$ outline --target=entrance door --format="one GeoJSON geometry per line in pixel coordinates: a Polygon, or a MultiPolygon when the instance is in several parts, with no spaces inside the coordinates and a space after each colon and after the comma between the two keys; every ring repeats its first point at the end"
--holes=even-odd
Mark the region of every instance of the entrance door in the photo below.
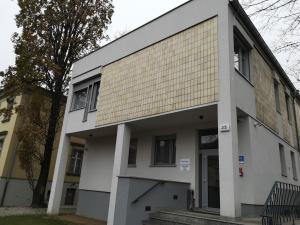
{"type": "Polygon", "coordinates": [[[202,168],[202,208],[212,211],[219,211],[220,205],[220,198],[219,177],[219,163],[218,150],[208,149],[210,150],[201,150],[202,168]]]}

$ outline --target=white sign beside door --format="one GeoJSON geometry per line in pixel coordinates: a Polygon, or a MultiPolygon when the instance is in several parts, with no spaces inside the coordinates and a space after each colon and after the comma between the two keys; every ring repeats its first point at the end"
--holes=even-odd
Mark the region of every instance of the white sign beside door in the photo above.
{"type": "Polygon", "coordinates": [[[180,170],[183,171],[190,171],[190,159],[180,159],[180,170]]]}

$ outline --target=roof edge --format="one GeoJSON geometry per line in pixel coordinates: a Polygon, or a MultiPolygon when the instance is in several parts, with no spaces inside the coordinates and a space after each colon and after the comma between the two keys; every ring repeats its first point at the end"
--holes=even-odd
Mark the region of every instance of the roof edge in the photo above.
{"type": "Polygon", "coordinates": [[[292,82],[273,53],[270,49],[261,35],[249,17],[241,5],[238,0],[229,0],[229,2],[232,7],[235,11],[239,17],[249,30],[252,34],[254,38],[274,66],[278,71],[280,76],[285,80],[290,88],[291,88],[294,95],[299,100],[300,100],[300,96],[297,90],[292,82]]]}

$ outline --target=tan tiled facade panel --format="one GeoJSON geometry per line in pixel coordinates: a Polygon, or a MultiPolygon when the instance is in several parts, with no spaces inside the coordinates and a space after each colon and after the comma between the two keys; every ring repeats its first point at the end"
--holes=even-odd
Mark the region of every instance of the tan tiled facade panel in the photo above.
{"type": "Polygon", "coordinates": [[[282,133],[282,138],[286,140],[289,144],[295,147],[297,146],[297,139],[295,120],[294,115],[292,109],[293,105],[290,99],[291,118],[290,122],[288,119],[286,103],[285,95],[286,91],[286,87],[283,82],[279,82],[280,111],[280,114],[277,114],[275,103],[274,82],[274,73],[271,68],[257,50],[253,49],[251,52],[251,74],[253,78],[255,88],[256,100],[256,114],[257,118],[277,133],[282,133]],[[282,123],[279,123],[277,116],[281,117],[282,123]],[[280,128],[278,124],[283,124],[280,128]]]}
{"type": "MultiPolygon", "coordinates": [[[[300,101],[295,101],[295,111],[297,124],[298,134],[298,139],[300,142],[300,101]]],[[[297,134],[296,135],[297,137],[297,134]]]]}
{"type": "Polygon", "coordinates": [[[277,125],[276,121],[277,119],[276,115],[275,100],[273,80],[273,73],[270,67],[255,48],[251,52],[250,56],[251,70],[251,74],[255,86],[256,104],[256,115],[258,119],[277,132],[277,125]]]}
{"type": "Polygon", "coordinates": [[[283,131],[283,138],[291,144],[293,144],[292,142],[291,135],[289,129],[289,125],[290,121],[289,123],[288,119],[286,106],[285,93],[285,87],[283,83],[280,83],[279,86],[280,104],[280,115],[282,118],[283,123],[282,124],[282,128],[278,127],[278,129],[282,129],[283,131]]]}
{"type": "Polygon", "coordinates": [[[101,80],[101,85],[98,103],[97,125],[99,126],[163,113],[214,102],[218,100],[218,64],[217,17],[211,19],[153,45],[113,63],[104,67],[101,80]]]}

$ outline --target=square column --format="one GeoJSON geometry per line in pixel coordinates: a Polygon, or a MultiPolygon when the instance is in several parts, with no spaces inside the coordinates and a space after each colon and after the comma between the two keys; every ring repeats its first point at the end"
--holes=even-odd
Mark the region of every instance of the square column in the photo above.
{"type": "MultiPolygon", "coordinates": [[[[119,185],[119,176],[125,176],[128,162],[129,149],[131,132],[131,131],[129,127],[125,124],[121,124],[119,125],[118,125],[116,142],[113,168],[111,188],[109,207],[108,218],[107,224],[110,225],[118,225],[120,224],[116,224],[115,220],[118,216],[118,218],[119,222],[120,220],[122,221],[120,217],[121,215],[116,215],[116,205],[119,204],[117,200],[118,200],[118,191],[119,193],[121,188],[119,185]]],[[[126,209],[122,210],[125,213],[126,209]]],[[[124,223],[126,220],[126,218],[124,218],[124,223]]],[[[127,216],[123,214],[123,216],[127,216]]]]}
{"type": "MultiPolygon", "coordinates": [[[[68,159],[68,155],[70,147],[70,138],[66,133],[67,121],[68,115],[72,100],[72,94],[69,94],[66,105],[63,124],[61,132],[59,145],[56,160],[54,173],[52,183],[49,201],[48,204],[47,214],[53,214],[51,215],[59,214],[61,200],[66,170],[68,159]]],[[[69,93],[73,92],[73,86],[71,83],[70,86],[69,93]]]]}
{"type": "Polygon", "coordinates": [[[54,174],[52,182],[51,190],[50,195],[47,212],[47,214],[51,214],[54,215],[59,214],[60,207],[63,188],[66,170],[67,163],[68,159],[68,155],[70,147],[70,139],[67,135],[63,134],[60,141],[59,145],[54,174]]]}
{"type": "Polygon", "coordinates": [[[230,7],[227,8],[218,20],[219,64],[219,96],[218,111],[219,143],[219,164],[220,186],[220,213],[222,216],[235,217],[239,217],[241,214],[241,206],[239,196],[239,190],[238,186],[239,182],[238,145],[237,116],[237,111],[235,97],[235,80],[234,57],[234,41],[233,16],[230,7]],[[221,129],[225,124],[225,129],[221,129]]]}

